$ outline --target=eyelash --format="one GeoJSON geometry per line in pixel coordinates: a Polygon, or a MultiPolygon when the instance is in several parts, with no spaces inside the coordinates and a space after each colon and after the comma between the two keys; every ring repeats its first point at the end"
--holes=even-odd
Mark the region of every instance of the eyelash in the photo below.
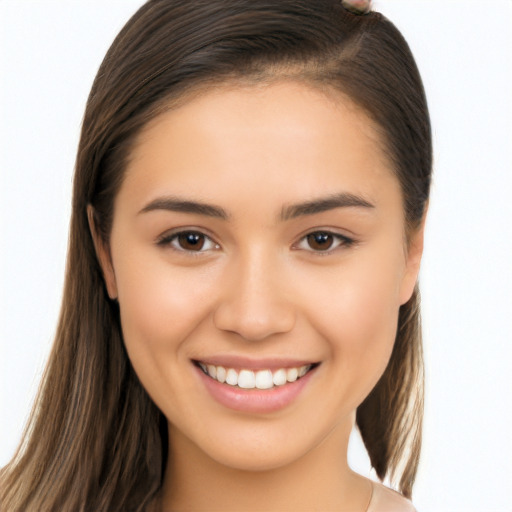
{"type": "MultiPolygon", "coordinates": [[[[219,249],[220,245],[216,243],[206,234],[196,230],[184,230],[164,235],[157,240],[157,245],[163,247],[169,247],[173,250],[179,252],[196,257],[207,251],[214,249],[219,249]],[[179,245],[178,238],[183,235],[195,235],[203,237],[204,243],[210,245],[207,249],[195,251],[172,245],[175,243],[179,245]]],[[[326,230],[316,230],[308,233],[302,236],[298,243],[292,247],[296,250],[305,250],[319,256],[329,255],[341,247],[348,247],[353,246],[357,241],[344,235],[326,230]],[[300,245],[307,242],[308,238],[314,235],[324,235],[333,238],[332,245],[325,250],[315,250],[311,248],[301,248],[300,245]]],[[[202,245],[199,249],[203,249],[202,245]]]]}
{"type": "MultiPolygon", "coordinates": [[[[208,250],[220,248],[219,244],[216,244],[208,235],[197,230],[184,230],[172,233],[165,234],[157,240],[157,245],[164,247],[169,247],[174,251],[188,254],[192,256],[198,256],[207,251],[201,250],[197,251],[184,249],[183,247],[175,246],[173,245],[174,243],[179,244],[178,240],[180,236],[185,235],[196,235],[204,238],[205,244],[207,243],[211,246],[206,249],[208,250]]],[[[204,248],[202,245],[200,249],[204,248]]]]}
{"type": "Polygon", "coordinates": [[[315,254],[319,256],[325,256],[331,254],[338,249],[343,247],[348,248],[355,244],[355,240],[346,236],[333,232],[326,230],[319,230],[310,232],[305,235],[300,239],[299,243],[294,245],[294,249],[299,249],[306,250],[315,254]],[[308,238],[315,235],[322,235],[332,237],[333,241],[331,246],[330,246],[325,250],[315,250],[311,248],[308,249],[299,247],[302,243],[308,243],[308,238]]]}

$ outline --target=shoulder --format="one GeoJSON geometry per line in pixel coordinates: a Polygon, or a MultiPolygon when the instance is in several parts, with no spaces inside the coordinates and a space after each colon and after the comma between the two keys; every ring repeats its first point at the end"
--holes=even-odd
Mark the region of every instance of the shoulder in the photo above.
{"type": "Polygon", "coordinates": [[[416,510],[410,501],[399,493],[377,482],[372,482],[373,488],[373,492],[369,508],[367,512],[416,512],[416,510]]]}

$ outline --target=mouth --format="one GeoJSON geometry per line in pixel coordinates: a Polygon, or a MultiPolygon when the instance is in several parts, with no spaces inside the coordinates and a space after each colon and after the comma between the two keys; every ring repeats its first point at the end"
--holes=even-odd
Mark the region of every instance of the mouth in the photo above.
{"type": "Polygon", "coordinates": [[[213,364],[201,361],[194,361],[194,363],[206,376],[219,383],[243,390],[271,390],[274,388],[282,387],[300,380],[317,367],[320,363],[314,363],[302,364],[298,366],[289,366],[277,368],[264,368],[256,369],[236,368],[213,364]]]}
{"type": "Polygon", "coordinates": [[[253,414],[261,414],[274,413],[286,409],[296,403],[301,403],[300,398],[316,381],[317,370],[321,363],[316,361],[274,357],[255,359],[233,354],[211,355],[205,359],[191,359],[201,386],[213,400],[222,406],[239,412],[253,414]]]}

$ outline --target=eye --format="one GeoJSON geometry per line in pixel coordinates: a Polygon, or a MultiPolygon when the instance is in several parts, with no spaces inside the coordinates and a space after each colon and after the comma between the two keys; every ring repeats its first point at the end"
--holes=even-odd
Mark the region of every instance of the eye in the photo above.
{"type": "Polygon", "coordinates": [[[314,252],[322,252],[327,253],[332,251],[341,246],[349,246],[353,244],[354,240],[339,234],[327,231],[316,231],[308,234],[300,240],[296,247],[302,250],[306,250],[314,252]]]}
{"type": "Polygon", "coordinates": [[[210,237],[198,231],[189,230],[187,231],[181,231],[165,235],[156,242],[160,246],[171,246],[172,249],[183,252],[196,252],[198,253],[220,248],[219,245],[214,242],[210,237]]]}

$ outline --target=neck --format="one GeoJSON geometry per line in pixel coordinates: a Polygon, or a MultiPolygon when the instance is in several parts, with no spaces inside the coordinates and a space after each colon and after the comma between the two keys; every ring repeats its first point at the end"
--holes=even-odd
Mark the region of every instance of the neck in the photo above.
{"type": "Polygon", "coordinates": [[[371,487],[368,480],[353,472],[347,464],[347,448],[353,421],[349,418],[334,430],[317,446],[297,460],[278,468],[262,471],[247,471],[224,466],[211,458],[170,425],[169,430],[169,454],[161,497],[162,511],[184,510],[205,511],[222,510],[226,512],[241,511],[307,511],[314,510],[365,511],[371,494],[371,487]]]}

